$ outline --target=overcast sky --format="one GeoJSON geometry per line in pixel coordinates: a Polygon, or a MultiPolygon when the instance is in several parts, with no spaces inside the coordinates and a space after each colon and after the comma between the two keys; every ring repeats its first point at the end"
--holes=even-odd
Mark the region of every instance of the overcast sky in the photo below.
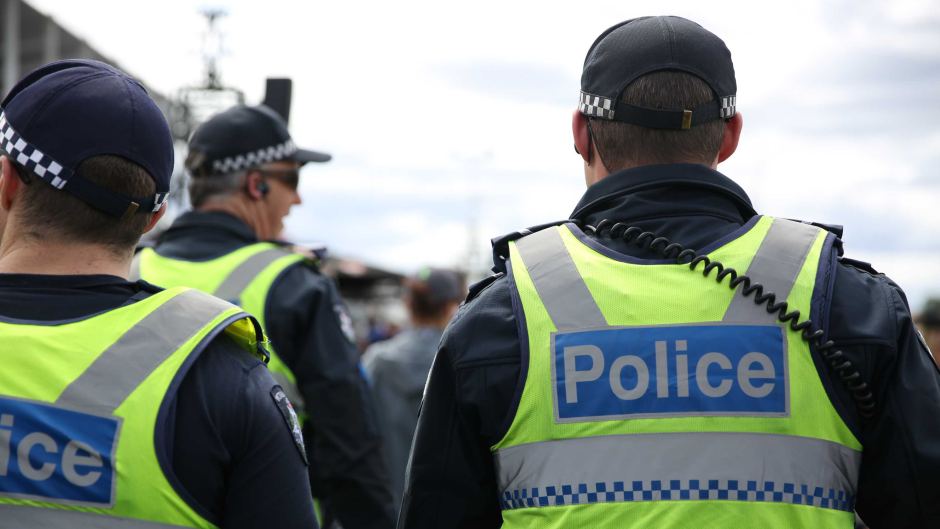
{"type": "Polygon", "coordinates": [[[740,2],[694,1],[497,2],[385,1],[293,2],[278,0],[205,3],[167,0],[161,2],[28,0],[154,88],[168,95],[202,78],[201,44],[205,26],[199,7],[224,7],[230,15],[223,21],[227,54],[221,64],[224,82],[244,89],[250,102],[260,102],[266,76],[288,76],[294,78],[293,135],[300,145],[333,153],[334,162],[305,169],[302,187],[303,205],[296,208],[286,224],[290,238],[325,243],[335,252],[407,273],[422,264],[482,264],[488,257],[488,238],[524,227],[567,217],[584,190],[580,159],[571,149],[570,114],[576,104],[583,56],[598,33],[621,20],[649,14],[676,14],[695,20],[724,39],[732,52],[738,79],[738,107],[746,122],[738,152],[718,169],[743,185],[760,213],[846,225],[844,241],[849,255],[870,262],[903,285],[916,309],[929,293],[940,294],[940,0],[740,2]]]}

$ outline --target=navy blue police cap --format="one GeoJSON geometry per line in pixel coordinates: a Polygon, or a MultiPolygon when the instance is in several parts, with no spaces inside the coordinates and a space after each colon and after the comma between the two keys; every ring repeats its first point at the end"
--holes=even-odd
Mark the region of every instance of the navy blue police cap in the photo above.
{"type": "Polygon", "coordinates": [[[285,122],[278,113],[265,105],[251,106],[239,105],[214,115],[195,130],[189,142],[189,153],[186,164],[188,170],[195,176],[207,176],[233,173],[277,161],[293,161],[303,164],[310,162],[327,162],[332,158],[329,154],[297,147],[292,139],[285,122]]]}
{"type": "Polygon", "coordinates": [[[730,52],[722,40],[696,23],[680,17],[670,16],[656,16],[631,19],[613,26],[601,34],[591,46],[585,59],[582,72],[579,111],[586,116],[628,123],[649,128],[682,130],[721,118],[730,118],[735,114],[736,96],[736,80],[730,52]],[[621,100],[624,89],[638,78],[649,73],[669,70],[690,73],[705,81],[714,93],[714,99],[693,109],[653,109],[626,104],[621,100]]]}
{"type": "Polygon", "coordinates": [[[173,141],[165,117],[140,83],[112,66],[93,60],[62,60],[45,65],[32,72],[14,86],[0,104],[0,150],[15,164],[27,170],[55,188],[68,192],[93,207],[115,217],[121,217],[135,213],[157,211],[166,202],[174,160],[173,141]],[[156,195],[145,197],[130,197],[110,191],[84,178],[76,169],[84,160],[99,155],[115,155],[142,166],[156,183],[156,195]]]}

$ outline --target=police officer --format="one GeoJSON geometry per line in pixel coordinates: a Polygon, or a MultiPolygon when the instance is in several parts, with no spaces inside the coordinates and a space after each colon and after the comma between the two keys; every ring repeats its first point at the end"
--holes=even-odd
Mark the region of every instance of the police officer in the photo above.
{"type": "Polygon", "coordinates": [[[108,65],[95,61],[69,60],[46,65],[27,76],[3,99],[0,119],[0,359],[0,527],[213,528],[316,527],[304,465],[303,445],[289,400],[265,368],[259,324],[239,308],[195,290],[180,288],[162,290],[144,282],[127,282],[129,264],[139,238],[163,216],[173,162],[173,149],[168,124],[140,83],[108,65]]]}
{"type": "Polygon", "coordinates": [[[677,17],[644,17],[612,26],[593,43],[584,62],[579,106],[573,117],[573,133],[588,187],[568,221],[527,230],[495,240],[496,275],[475,286],[446,332],[431,372],[417,429],[399,527],[613,527],[700,528],[853,527],[855,508],[871,528],[940,527],[940,375],[915,333],[903,293],[894,283],[865,264],[841,256],[840,230],[758,215],[743,189],[715,169],[736,150],[743,120],[735,107],[736,84],[730,53],[720,39],[693,22],[677,17]]]}
{"type": "Polygon", "coordinates": [[[197,129],[190,140],[187,167],[192,176],[190,195],[194,210],[179,217],[159,239],[154,248],[141,250],[137,264],[141,278],[162,286],[190,286],[239,304],[258,318],[271,341],[272,351],[269,367],[290,398],[301,406],[310,465],[309,478],[326,528],[336,518],[345,529],[384,528],[394,524],[392,503],[371,396],[361,373],[350,319],[333,283],[318,272],[317,263],[276,240],[283,229],[282,221],[293,205],[299,204],[299,170],[304,163],[329,161],[329,155],[296,147],[281,116],[266,106],[237,106],[215,115],[197,129]]]}

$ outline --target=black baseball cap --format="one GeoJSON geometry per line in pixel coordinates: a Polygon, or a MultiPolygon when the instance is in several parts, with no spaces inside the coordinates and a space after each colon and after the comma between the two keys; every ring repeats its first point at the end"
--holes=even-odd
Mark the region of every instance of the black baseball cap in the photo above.
{"type": "Polygon", "coordinates": [[[586,116],[634,124],[650,128],[683,130],[720,118],[730,118],[735,114],[736,94],[736,80],[730,52],[722,40],[696,23],[680,17],[670,16],[633,18],[613,26],[601,34],[589,49],[583,65],[579,110],[586,116]],[[648,73],[665,70],[687,72],[704,80],[714,93],[716,99],[692,109],[652,109],[625,104],[620,100],[624,89],[636,79],[648,73]]]}
{"type": "Polygon", "coordinates": [[[187,159],[187,169],[195,176],[227,174],[275,161],[288,160],[303,164],[309,162],[328,162],[331,158],[330,154],[298,148],[294,143],[283,118],[272,109],[264,105],[252,106],[239,105],[216,114],[196,129],[189,142],[190,153],[187,159]]]}
{"type": "Polygon", "coordinates": [[[158,211],[167,199],[174,160],[173,142],[165,117],[140,83],[111,65],[91,60],[64,60],[47,64],[32,72],[14,86],[0,104],[0,150],[15,164],[27,170],[49,185],[72,194],[89,205],[117,218],[139,211],[158,211]],[[148,197],[128,197],[101,187],[82,177],[77,168],[85,160],[96,155],[117,155],[139,165],[152,177],[156,185],[156,194],[148,197]]]}
{"type": "Polygon", "coordinates": [[[466,298],[466,290],[463,279],[459,273],[448,269],[429,267],[424,267],[408,280],[408,287],[413,290],[417,287],[426,292],[426,296],[431,303],[437,304],[452,301],[458,302],[466,298]]]}
{"type": "Polygon", "coordinates": [[[936,327],[940,328],[940,298],[929,298],[924,306],[924,309],[919,318],[921,324],[930,327],[936,327]]]}

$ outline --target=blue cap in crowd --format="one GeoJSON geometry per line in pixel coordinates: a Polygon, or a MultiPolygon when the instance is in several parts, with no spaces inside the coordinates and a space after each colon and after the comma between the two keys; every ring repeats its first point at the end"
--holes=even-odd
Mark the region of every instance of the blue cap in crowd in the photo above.
{"type": "Polygon", "coordinates": [[[122,217],[138,211],[158,211],[167,199],[173,166],[173,142],[166,119],[140,83],[112,66],[93,60],[64,60],[47,64],[32,72],[15,85],[0,105],[0,150],[16,164],[28,170],[53,187],[68,192],[90,205],[115,217],[122,217]],[[156,194],[148,197],[129,197],[110,191],[84,178],[75,170],[84,160],[99,155],[116,155],[137,164],[147,171],[156,184],[156,194]]]}

